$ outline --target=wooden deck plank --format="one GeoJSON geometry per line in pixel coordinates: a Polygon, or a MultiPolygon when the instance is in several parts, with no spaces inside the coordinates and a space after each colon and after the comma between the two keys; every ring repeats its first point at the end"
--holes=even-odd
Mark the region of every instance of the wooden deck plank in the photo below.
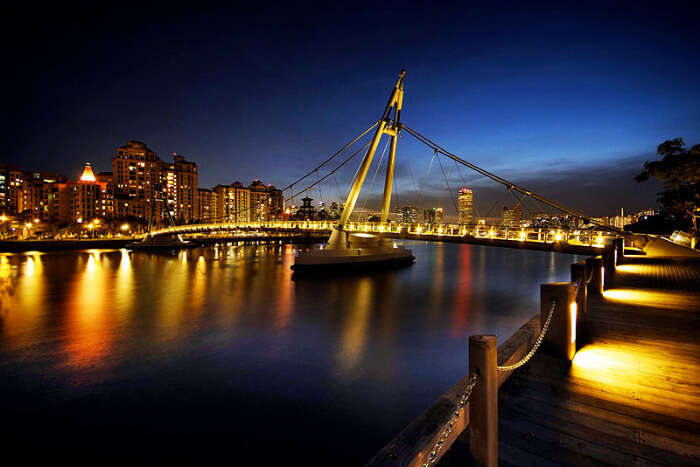
{"type": "MultiPolygon", "coordinates": [[[[579,350],[570,367],[548,355],[538,354],[525,366],[515,372],[499,391],[500,452],[502,465],[700,465],[700,262],[638,257],[626,259],[626,263],[615,272],[603,297],[590,299],[587,314],[581,318],[584,328],[579,343],[579,350]]],[[[457,443],[455,449],[465,449],[463,443],[457,443]]],[[[446,457],[454,462],[455,456],[450,452],[446,457]]]]}

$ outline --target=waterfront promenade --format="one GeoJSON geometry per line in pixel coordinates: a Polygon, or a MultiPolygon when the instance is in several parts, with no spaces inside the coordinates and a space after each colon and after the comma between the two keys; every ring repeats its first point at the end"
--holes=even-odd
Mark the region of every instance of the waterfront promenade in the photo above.
{"type": "MultiPolygon", "coordinates": [[[[571,364],[540,352],[526,365],[518,370],[500,387],[498,399],[499,457],[501,465],[700,465],[700,290],[700,261],[627,256],[609,281],[603,296],[589,297],[587,311],[579,322],[582,326],[577,352],[571,364]]],[[[471,459],[466,430],[438,464],[443,466],[462,465],[471,459]]]]}

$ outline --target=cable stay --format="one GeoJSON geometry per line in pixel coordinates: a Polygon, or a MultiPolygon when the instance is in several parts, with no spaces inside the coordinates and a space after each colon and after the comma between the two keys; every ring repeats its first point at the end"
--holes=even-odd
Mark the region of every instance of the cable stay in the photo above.
{"type": "Polygon", "coordinates": [[[284,199],[285,203],[286,202],[302,194],[308,189],[312,188],[320,183],[324,180],[331,176],[341,168],[349,162],[360,153],[369,147],[372,141],[370,141],[349,156],[327,174],[305,188],[295,193],[284,199]]]}
{"type": "Polygon", "coordinates": [[[282,191],[286,191],[305,179],[317,171],[344,151],[349,147],[360,139],[378,125],[379,121],[368,128],[362,133],[354,139],[338,150],[323,162],[307,173],[300,178],[290,184],[282,189],[282,191]]]}
{"type": "Polygon", "coordinates": [[[481,174],[503,185],[539,201],[558,210],[596,225],[606,230],[614,231],[620,233],[626,233],[621,229],[611,226],[603,224],[580,212],[567,207],[559,203],[531,191],[481,168],[448,151],[436,143],[412,129],[404,124],[400,124],[402,129],[406,130],[409,134],[432,149],[481,174]]]}

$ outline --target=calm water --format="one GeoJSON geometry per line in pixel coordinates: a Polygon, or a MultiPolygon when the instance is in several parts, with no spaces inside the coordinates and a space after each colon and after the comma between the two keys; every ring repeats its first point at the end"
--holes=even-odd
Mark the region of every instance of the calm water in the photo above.
{"type": "Polygon", "coordinates": [[[539,283],[568,279],[570,264],[578,259],[571,255],[468,245],[408,242],[418,260],[413,267],[370,275],[292,280],[290,269],[296,249],[289,245],[238,246],[189,250],[175,255],[100,251],[0,256],[0,441],[3,451],[20,449],[25,460],[40,455],[55,457],[68,456],[87,463],[121,459],[134,463],[210,463],[221,459],[234,466],[251,457],[256,465],[282,461],[332,465],[361,465],[466,372],[466,339],[472,333],[494,333],[505,339],[538,310],[539,283]]]}

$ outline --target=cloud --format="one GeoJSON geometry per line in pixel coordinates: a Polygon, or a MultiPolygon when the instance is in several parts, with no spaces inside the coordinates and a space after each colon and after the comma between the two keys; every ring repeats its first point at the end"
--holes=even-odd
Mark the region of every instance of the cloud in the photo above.
{"type": "MultiPolygon", "coordinates": [[[[592,164],[573,162],[568,159],[549,161],[542,168],[534,165],[518,171],[511,170],[499,175],[535,193],[592,216],[616,214],[623,207],[627,213],[655,206],[656,195],[661,189],[661,184],[656,181],[641,183],[634,181],[634,176],[639,173],[645,161],[655,159],[654,155],[636,155],[612,159],[606,164],[596,163],[592,164]]],[[[470,186],[474,192],[475,210],[479,217],[499,217],[502,205],[512,206],[518,202],[519,193],[509,191],[503,186],[464,167],[459,172],[452,166],[448,179],[451,191],[448,191],[445,181],[448,169],[443,161],[444,174],[436,162],[433,167],[429,178],[416,179],[415,173],[411,176],[410,163],[404,162],[397,164],[392,205],[413,205],[421,209],[433,206],[443,207],[447,215],[455,216],[457,191],[463,184],[470,186]]],[[[376,182],[374,192],[361,194],[362,204],[371,209],[379,209],[383,184],[383,177],[376,182]]],[[[524,212],[542,210],[555,211],[527,198],[522,204],[524,212]]]]}

